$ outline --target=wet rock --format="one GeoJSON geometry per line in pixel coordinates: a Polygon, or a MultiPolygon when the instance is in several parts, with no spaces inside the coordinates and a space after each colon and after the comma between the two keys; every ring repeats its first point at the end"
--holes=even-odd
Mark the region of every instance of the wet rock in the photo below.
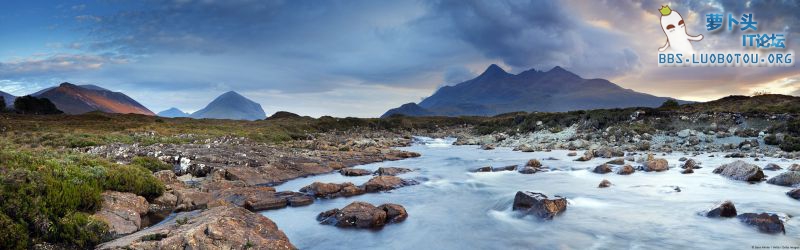
{"type": "Polygon", "coordinates": [[[611,186],[611,182],[605,179],[603,179],[598,186],[600,188],[606,188],[611,186]]]}
{"type": "Polygon", "coordinates": [[[485,144],[481,146],[481,149],[484,150],[491,150],[495,149],[495,146],[492,144],[485,144]]]}
{"type": "Polygon", "coordinates": [[[513,204],[513,210],[517,211],[517,210],[525,212],[523,213],[533,214],[539,218],[548,220],[565,211],[567,207],[567,203],[566,198],[557,196],[553,199],[550,199],[544,194],[527,191],[518,191],[516,194],[513,204]]]}
{"type": "Polygon", "coordinates": [[[300,192],[316,197],[323,198],[349,197],[351,196],[363,194],[364,193],[363,188],[357,187],[353,183],[347,182],[339,184],[332,183],[315,182],[311,184],[300,189],[300,192]]]}
{"type": "Polygon", "coordinates": [[[535,150],[534,148],[527,144],[522,144],[515,148],[514,150],[524,152],[534,152],[535,150]]]}
{"type": "Polygon", "coordinates": [[[645,161],[642,167],[644,171],[649,171],[647,172],[653,171],[658,172],[665,171],[669,169],[668,162],[666,159],[660,158],[656,158],[656,159],[645,161]]]}
{"type": "Polygon", "coordinates": [[[624,165],[625,163],[625,159],[623,158],[619,158],[606,162],[607,164],[618,165],[624,165]]]}
{"type": "Polygon", "coordinates": [[[635,172],[635,169],[630,165],[625,165],[621,167],[620,167],[618,171],[617,170],[617,174],[622,175],[629,175],[635,172]]]}
{"type": "Polygon", "coordinates": [[[577,156],[577,152],[570,152],[566,155],[572,157],[574,156],[577,156]]]}
{"type": "Polygon", "coordinates": [[[683,174],[690,174],[694,173],[694,170],[691,168],[687,168],[682,171],[680,172],[683,174]]]}
{"type": "Polygon", "coordinates": [[[588,161],[594,158],[594,151],[592,150],[588,150],[584,152],[584,155],[577,159],[575,160],[578,161],[588,161]]]}
{"type": "Polygon", "coordinates": [[[604,148],[600,148],[593,151],[593,156],[597,157],[606,158],[619,157],[623,157],[624,153],[621,149],[617,148],[607,147],[602,147],[604,148]]]}
{"type": "Polygon", "coordinates": [[[109,233],[113,239],[115,238],[132,233],[138,230],[142,227],[142,216],[146,214],[149,209],[149,205],[145,198],[135,194],[112,191],[106,191],[101,194],[102,200],[101,209],[93,215],[93,217],[105,222],[109,225],[109,233]]]}
{"type": "Polygon", "coordinates": [[[596,166],[592,171],[592,172],[602,174],[608,173],[613,171],[612,170],[611,167],[607,164],[601,164],[603,165],[596,166]]]}
{"type": "Polygon", "coordinates": [[[788,169],[788,171],[800,171],[800,164],[792,164],[788,169]]]}
{"type": "Polygon", "coordinates": [[[180,213],[169,220],[127,236],[99,245],[96,249],[244,249],[248,246],[256,246],[261,249],[296,249],[282,231],[278,229],[274,222],[266,217],[235,206],[220,206],[205,210],[180,213]]]}
{"type": "Polygon", "coordinates": [[[412,171],[411,169],[396,167],[379,167],[375,172],[376,175],[386,175],[395,176],[401,174],[407,173],[412,171]]]}
{"type": "Polygon", "coordinates": [[[694,159],[689,159],[684,162],[684,163],[681,167],[681,168],[686,169],[699,169],[701,168],[696,162],[694,159]]]}
{"type": "Polygon", "coordinates": [[[687,158],[685,157],[680,157],[679,160],[681,162],[687,161],[687,158]]]}
{"type": "Polygon", "coordinates": [[[417,184],[414,180],[406,180],[393,176],[376,176],[371,179],[362,185],[366,192],[375,192],[386,191],[405,186],[417,184]]]}
{"type": "Polygon", "coordinates": [[[800,172],[796,171],[787,171],[771,178],[766,182],[775,185],[786,186],[790,187],[795,186],[800,183],[800,172]]]}
{"type": "Polygon", "coordinates": [[[356,201],[348,205],[341,209],[334,209],[323,212],[318,215],[317,219],[322,224],[327,224],[339,227],[372,228],[382,228],[385,224],[390,223],[402,222],[408,215],[402,206],[395,204],[385,204],[378,207],[368,203],[356,201]]]}
{"type": "Polygon", "coordinates": [[[486,167],[481,167],[474,170],[473,172],[492,172],[492,170],[493,170],[491,166],[484,166],[486,167]]]}
{"type": "Polygon", "coordinates": [[[745,181],[761,181],[764,177],[762,170],[757,166],[753,164],[749,164],[741,160],[737,160],[737,161],[720,166],[713,171],[713,173],[722,175],[731,179],[745,181]]]}
{"type": "Polygon", "coordinates": [[[783,169],[778,165],[773,163],[769,163],[762,169],[766,170],[775,171],[783,169]]]}
{"type": "Polygon", "coordinates": [[[373,174],[368,170],[364,169],[347,168],[343,168],[339,170],[341,175],[348,176],[361,176],[373,174]]]}
{"type": "Polygon", "coordinates": [[[287,198],[280,197],[273,194],[260,194],[253,196],[249,197],[246,199],[244,207],[251,211],[260,211],[274,209],[283,208],[287,206],[288,202],[287,198]]]}
{"type": "Polygon", "coordinates": [[[542,164],[536,159],[532,159],[528,161],[525,166],[528,167],[537,168],[541,168],[542,166],[542,164]]]}
{"type": "Polygon", "coordinates": [[[800,188],[796,188],[798,189],[794,189],[788,192],[787,193],[788,196],[795,199],[800,200],[800,188]]]}
{"type": "Polygon", "coordinates": [[[736,209],[734,205],[731,201],[724,201],[719,203],[718,203],[713,207],[710,209],[705,213],[707,217],[715,218],[718,217],[725,217],[729,218],[736,217],[737,213],[736,209]]]}
{"type": "Polygon", "coordinates": [[[774,214],[763,213],[759,214],[755,213],[746,213],[736,216],[740,221],[744,223],[752,226],[757,227],[760,232],[772,234],[779,233],[784,233],[785,235],[785,230],[783,222],[780,219],[778,215],[774,214]]]}
{"type": "Polygon", "coordinates": [[[314,198],[310,196],[304,195],[300,196],[293,196],[287,199],[289,206],[296,207],[309,205],[313,203],[314,202],[314,198]]]}
{"type": "Polygon", "coordinates": [[[524,166],[526,167],[522,167],[518,172],[522,174],[533,174],[539,171],[539,168],[530,167],[528,166],[524,166]]]}
{"type": "Polygon", "coordinates": [[[516,170],[517,166],[518,165],[510,165],[508,166],[502,167],[498,167],[492,168],[492,171],[495,172],[508,171],[512,171],[516,170]]]}

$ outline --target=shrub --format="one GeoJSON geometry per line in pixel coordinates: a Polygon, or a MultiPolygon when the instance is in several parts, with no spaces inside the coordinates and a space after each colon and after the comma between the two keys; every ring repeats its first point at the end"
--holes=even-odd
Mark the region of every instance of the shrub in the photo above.
{"type": "Polygon", "coordinates": [[[60,114],[64,112],[58,110],[54,104],[50,100],[46,98],[39,98],[28,95],[27,96],[19,97],[15,99],[14,105],[14,109],[18,112],[25,114],[47,115],[48,114],[60,114]]]}
{"type": "Polygon", "coordinates": [[[679,103],[676,100],[672,99],[667,99],[667,100],[663,102],[661,106],[658,108],[663,109],[674,109],[679,107],[679,103]]]}
{"type": "Polygon", "coordinates": [[[82,248],[92,246],[101,243],[108,234],[108,225],[91,217],[87,214],[80,212],[74,212],[62,217],[58,222],[57,227],[51,235],[51,240],[58,242],[65,242],[73,244],[82,248]]]}
{"type": "Polygon", "coordinates": [[[155,172],[163,170],[172,170],[174,167],[154,157],[147,157],[137,156],[132,159],[131,165],[135,165],[143,167],[151,171],[151,172],[155,172]]]}
{"type": "Polygon", "coordinates": [[[778,145],[780,142],[776,136],[772,134],[771,134],[764,137],[764,143],[767,145],[778,145]]]}
{"type": "Polygon", "coordinates": [[[106,189],[123,192],[128,192],[137,194],[151,200],[161,195],[164,190],[164,185],[159,180],[154,177],[150,171],[142,167],[133,165],[123,165],[113,167],[109,170],[105,186],[106,189]]]}
{"type": "Polygon", "coordinates": [[[25,227],[21,224],[17,223],[4,213],[0,212],[0,245],[5,249],[26,249],[28,240],[28,233],[25,227]]]}
{"type": "Polygon", "coordinates": [[[789,152],[798,151],[800,151],[800,137],[796,137],[787,135],[788,136],[785,136],[783,141],[779,146],[781,150],[789,152]]]}

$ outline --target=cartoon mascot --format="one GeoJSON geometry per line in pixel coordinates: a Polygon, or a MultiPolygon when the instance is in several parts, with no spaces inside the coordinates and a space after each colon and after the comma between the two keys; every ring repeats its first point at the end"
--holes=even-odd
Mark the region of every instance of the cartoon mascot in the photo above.
{"type": "Polygon", "coordinates": [[[701,34],[697,36],[692,36],[687,33],[684,21],[681,15],[676,11],[671,10],[669,6],[663,6],[659,10],[661,14],[660,22],[663,31],[667,37],[667,41],[665,45],[659,48],[659,52],[664,52],[669,46],[675,53],[690,54],[694,53],[694,50],[691,41],[699,41],[703,39],[703,35],[701,34]]]}

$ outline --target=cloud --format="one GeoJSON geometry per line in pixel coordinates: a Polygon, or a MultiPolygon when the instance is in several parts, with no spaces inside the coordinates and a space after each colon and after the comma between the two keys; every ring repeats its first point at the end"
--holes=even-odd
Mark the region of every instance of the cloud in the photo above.
{"type": "Polygon", "coordinates": [[[127,60],[122,57],[117,57],[105,55],[64,54],[55,54],[51,55],[38,55],[26,58],[20,58],[3,62],[0,62],[0,79],[7,78],[38,76],[50,75],[54,74],[90,70],[97,70],[107,64],[123,63],[127,60]]]}

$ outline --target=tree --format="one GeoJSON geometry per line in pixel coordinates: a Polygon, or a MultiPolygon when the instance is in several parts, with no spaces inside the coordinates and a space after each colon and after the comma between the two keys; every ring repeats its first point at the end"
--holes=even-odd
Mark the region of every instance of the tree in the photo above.
{"type": "Polygon", "coordinates": [[[660,107],[660,109],[674,109],[679,107],[679,103],[676,100],[672,99],[667,99],[667,100],[663,102],[663,103],[660,107]]]}
{"type": "Polygon", "coordinates": [[[14,109],[18,112],[24,114],[34,114],[38,115],[55,114],[59,114],[63,113],[62,111],[57,109],[55,105],[47,98],[38,98],[28,95],[27,96],[19,97],[15,99],[14,105],[14,109]]]}

